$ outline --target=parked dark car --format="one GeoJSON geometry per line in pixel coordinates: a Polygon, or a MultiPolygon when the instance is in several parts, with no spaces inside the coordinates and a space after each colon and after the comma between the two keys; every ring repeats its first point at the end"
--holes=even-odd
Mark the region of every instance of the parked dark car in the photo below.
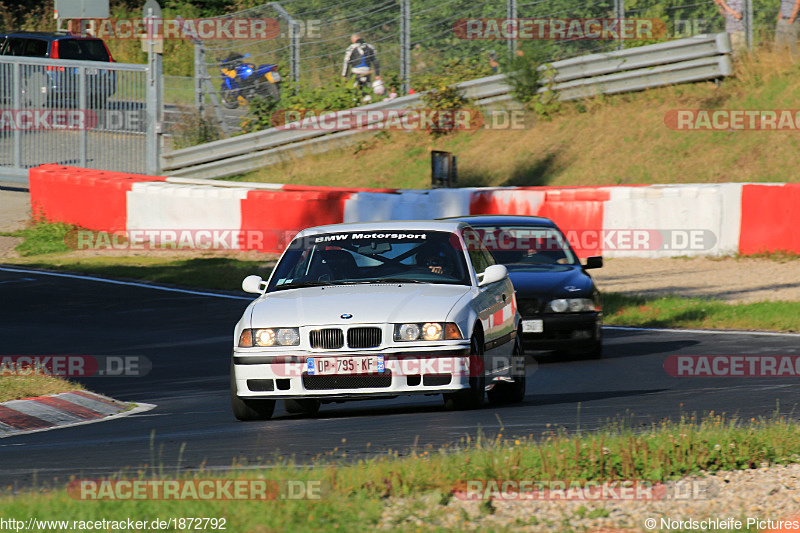
{"type": "Polygon", "coordinates": [[[455,217],[455,219],[469,223],[476,230],[498,263],[506,266],[515,290],[517,305],[522,318],[520,329],[525,350],[555,350],[561,355],[576,355],[584,357],[600,357],[602,353],[602,317],[601,296],[587,270],[602,267],[602,257],[589,257],[583,265],[563,233],[552,220],[541,217],[490,215],[455,217]]]}
{"type": "MultiPolygon", "coordinates": [[[[0,35],[0,56],[26,57],[101,62],[106,63],[114,61],[104,41],[94,37],[85,37],[64,33],[32,32],[13,32],[0,35]]],[[[73,67],[29,65],[21,65],[21,86],[22,106],[28,108],[59,107],[77,107],[79,103],[79,83],[78,69],[73,67]]],[[[87,106],[95,109],[104,108],[108,98],[116,92],[116,72],[110,69],[101,67],[96,68],[90,67],[86,69],[87,106]]],[[[12,74],[11,65],[3,64],[2,77],[5,81],[0,89],[6,104],[10,103],[12,93],[11,78],[12,74]]]]}

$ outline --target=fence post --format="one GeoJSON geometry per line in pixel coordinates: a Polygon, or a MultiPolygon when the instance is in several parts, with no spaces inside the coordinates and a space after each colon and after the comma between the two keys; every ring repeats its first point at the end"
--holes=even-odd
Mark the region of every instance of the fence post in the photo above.
{"type": "Polygon", "coordinates": [[[753,7],[752,0],[745,0],[745,11],[744,15],[746,32],[746,43],[749,50],[753,50],[753,20],[754,22],[753,13],[753,7]]]}
{"type": "Polygon", "coordinates": [[[290,40],[290,75],[294,82],[299,81],[300,69],[299,40],[300,35],[299,28],[299,23],[277,2],[269,3],[280,16],[288,23],[290,40]]]}
{"type": "MultiPolygon", "coordinates": [[[[18,110],[22,108],[22,88],[21,75],[22,67],[20,63],[16,61],[11,64],[12,72],[12,108],[18,110]]],[[[22,133],[21,128],[14,128],[13,165],[15,169],[22,169],[22,133]]]]}
{"type": "Polygon", "coordinates": [[[204,110],[204,103],[205,99],[204,92],[204,82],[203,77],[205,61],[205,51],[201,41],[193,41],[194,47],[194,86],[195,106],[199,113],[203,114],[204,110]]]}
{"type": "Polygon", "coordinates": [[[153,52],[153,45],[151,40],[150,46],[147,76],[146,105],[148,118],[146,132],[146,172],[151,175],[158,175],[160,171],[160,160],[162,129],[162,112],[161,85],[163,81],[163,61],[162,54],[153,52]]]}
{"type": "Polygon", "coordinates": [[[401,63],[400,68],[400,76],[402,85],[401,94],[408,94],[410,89],[410,50],[411,46],[410,39],[410,0],[400,0],[400,59],[401,63]]]}
{"type": "MultiPolygon", "coordinates": [[[[517,20],[517,0],[507,0],[507,19],[512,20],[517,20]]],[[[508,51],[510,56],[512,57],[516,54],[517,48],[517,42],[515,38],[509,37],[507,40],[508,51]]]]}
{"type": "MultiPolygon", "coordinates": [[[[88,106],[86,75],[86,67],[78,67],[79,75],[79,85],[78,90],[79,100],[78,104],[80,110],[86,110],[88,106]]],[[[79,152],[79,156],[80,166],[84,168],[88,168],[87,164],[88,142],[88,132],[86,127],[80,129],[79,152]]],[[[97,112],[102,112],[99,108],[94,111],[97,112]]]]}
{"type": "MultiPolygon", "coordinates": [[[[625,16],[624,0],[615,0],[614,6],[615,18],[621,26],[622,20],[625,16]]],[[[622,50],[624,47],[623,41],[620,39],[617,44],[616,47],[617,50],[622,50]]]]}
{"type": "Polygon", "coordinates": [[[293,19],[289,22],[290,38],[290,63],[291,77],[294,82],[298,82],[300,75],[299,35],[300,35],[298,22],[293,19]]]}

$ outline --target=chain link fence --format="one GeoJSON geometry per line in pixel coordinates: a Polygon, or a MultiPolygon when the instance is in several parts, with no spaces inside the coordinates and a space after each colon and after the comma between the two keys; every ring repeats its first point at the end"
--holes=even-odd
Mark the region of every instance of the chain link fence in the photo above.
{"type": "Polygon", "coordinates": [[[145,173],[157,168],[157,154],[147,146],[148,136],[155,137],[155,102],[148,98],[148,66],[92,61],[56,60],[25,57],[0,56],[0,177],[15,181],[25,181],[28,168],[48,163],[79,166],[85,168],[145,173]]]}
{"type": "MultiPolygon", "coordinates": [[[[340,0],[333,2],[318,0],[282,0],[230,14],[228,18],[270,18],[278,21],[280,29],[275,37],[258,41],[212,40],[196,41],[195,104],[200,107],[210,105],[219,121],[231,132],[235,130],[245,110],[228,110],[218,104],[224,59],[234,54],[248,54],[247,62],[257,65],[277,65],[281,76],[297,81],[305,87],[316,87],[322,90],[341,76],[344,55],[352,34],[357,33],[377,48],[382,74],[388,89],[395,88],[400,95],[418,87],[427,75],[443,73],[455,62],[472,66],[462,72],[477,76],[501,72],[504,58],[525,54],[535,47],[535,57],[556,60],[588,54],[605,52],[668,40],[725,31],[725,20],[713,0],[531,0],[381,0],[374,2],[359,0],[340,0]],[[653,40],[635,39],[623,40],[579,38],[527,40],[506,39],[500,36],[494,39],[466,39],[453,29],[465,19],[649,19],[657,21],[662,30],[653,40]]],[[[775,0],[744,0],[744,23],[749,30],[751,47],[769,43],[773,38],[779,3],[775,0]]]]}

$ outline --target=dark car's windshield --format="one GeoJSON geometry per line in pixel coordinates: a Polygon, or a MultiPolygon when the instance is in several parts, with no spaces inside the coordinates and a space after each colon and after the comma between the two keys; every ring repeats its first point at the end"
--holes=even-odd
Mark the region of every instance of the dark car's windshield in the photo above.
{"type": "Polygon", "coordinates": [[[580,265],[579,261],[569,246],[567,239],[557,228],[532,226],[485,226],[473,225],[480,236],[486,248],[490,250],[498,263],[505,265],[510,272],[519,271],[526,271],[547,270],[564,267],[561,265],[580,265]]]}
{"type": "Polygon", "coordinates": [[[464,255],[456,235],[448,232],[387,230],[383,231],[344,232],[317,234],[294,240],[277,266],[269,284],[268,292],[298,287],[334,284],[394,282],[454,284],[471,285],[470,278],[464,255]]]}

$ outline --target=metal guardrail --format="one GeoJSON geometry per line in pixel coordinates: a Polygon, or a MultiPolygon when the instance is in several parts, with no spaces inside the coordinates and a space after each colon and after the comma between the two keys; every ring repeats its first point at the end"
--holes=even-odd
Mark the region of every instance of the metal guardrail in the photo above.
{"type": "MultiPolygon", "coordinates": [[[[555,74],[544,81],[539,93],[557,92],[560,100],[572,100],[602,93],[610,94],[678,83],[721,78],[732,74],[730,39],[726,33],[684,39],[602,54],[594,54],[552,63],[542,68],[555,74]]],[[[171,176],[205,178],[222,177],[246,172],[293,157],[332,150],[356,142],[361,135],[373,135],[375,131],[334,129],[310,131],[272,128],[262,131],[175,151],[162,156],[162,169],[171,176]]],[[[511,88],[506,82],[503,74],[457,84],[465,94],[479,105],[512,104],[511,88]]],[[[411,108],[418,106],[421,101],[419,95],[412,95],[357,108],[363,110],[411,108]]]]}
{"type": "Polygon", "coordinates": [[[597,95],[636,91],[659,86],[721,78],[732,74],[733,70],[730,56],[732,49],[728,33],[699,36],[604,54],[594,54],[562,61],[551,64],[554,74],[546,80],[547,86],[540,89],[538,93],[556,92],[560,101],[565,101],[597,95]]]}
{"type": "Polygon", "coordinates": [[[156,136],[155,111],[157,104],[149,98],[155,92],[148,83],[148,66],[95,61],[58,60],[15,56],[0,56],[0,177],[6,181],[27,183],[28,168],[47,163],[66,164],[96,169],[146,173],[158,162],[157,154],[151,153],[148,139],[156,136]]]}
{"type": "MultiPolygon", "coordinates": [[[[337,127],[318,130],[273,128],[179,150],[162,155],[162,169],[171,176],[203,178],[223,177],[247,172],[294,157],[325,152],[358,142],[360,137],[376,134],[375,130],[353,130],[337,127]]],[[[458,84],[464,91],[466,96],[480,104],[489,104],[488,99],[500,95],[508,95],[511,89],[505,82],[505,75],[496,75],[458,84]]],[[[361,111],[419,108],[421,100],[419,93],[366,105],[355,109],[361,111]]],[[[352,109],[335,113],[339,115],[351,113],[352,109]]]]}

